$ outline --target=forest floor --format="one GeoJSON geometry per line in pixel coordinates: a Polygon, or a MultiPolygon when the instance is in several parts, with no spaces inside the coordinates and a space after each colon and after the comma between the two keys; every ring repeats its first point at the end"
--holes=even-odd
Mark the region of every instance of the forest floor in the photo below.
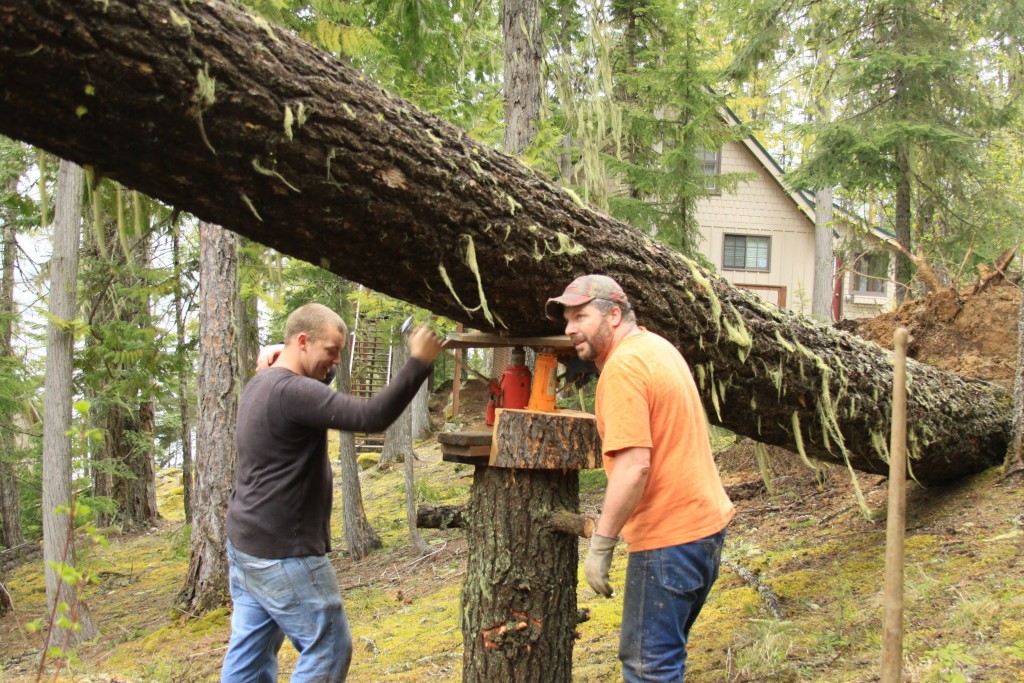
{"type": "MultiPolygon", "coordinates": [[[[717,461],[739,514],[730,527],[720,579],[691,635],[688,682],[862,682],[879,680],[887,482],[877,475],[856,475],[868,509],[859,507],[849,472],[829,465],[814,473],[786,450],[769,448],[759,464],[753,442],[716,434],[717,461]],[[735,569],[746,569],[778,598],[782,619],[773,617],[761,595],[735,569]]],[[[1024,492],[1019,479],[1007,479],[995,468],[951,485],[926,488],[911,483],[908,494],[905,581],[904,680],[914,682],[1007,682],[1024,680],[1024,492]]],[[[30,632],[29,622],[46,617],[42,561],[29,561],[9,571],[4,579],[16,609],[0,620],[0,681],[215,682],[230,628],[227,608],[189,620],[173,606],[188,566],[187,528],[182,521],[180,473],[169,469],[159,475],[160,525],[136,534],[107,529],[108,547],[82,543],[78,562],[97,579],[84,593],[102,634],[96,642],[79,648],[74,664],[39,672],[40,633],[30,632]]],[[[466,542],[459,530],[422,530],[433,551],[422,557],[408,542],[401,467],[383,471],[371,468],[362,472],[362,491],[369,519],[384,541],[384,548],[356,563],[344,553],[339,513],[334,516],[335,563],[356,645],[349,681],[459,681],[461,673],[460,591],[466,568],[466,542]]],[[[1018,288],[1001,283],[975,295],[951,297],[952,303],[920,304],[861,325],[861,333],[885,343],[896,324],[910,326],[915,357],[1009,386],[1016,363],[1018,288]],[[936,310],[947,310],[947,320],[937,322],[936,310]]],[[[616,650],[621,598],[600,599],[587,587],[581,572],[578,602],[591,610],[591,620],[580,625],[574,656],[574,681],[620,681],[616,650]]],[[[416,445],[416,496],[420,504],[462,504],[468,499],[472,467],[443,462],[435,440],[416,445]]],[[[597,514],[605,484],[602,471],[581,473],[582,511],[597,514]]],[[[465,391],[467,410],[479,410],[484,399],[479,384],[470,382],[465,391]]],[[[619,546],[611,574],[613,586],[623,586],[626,552],[619,546]]],[[[297,656],[287,643],[281,653],[281,679],[286,681],[297,656]]]]}

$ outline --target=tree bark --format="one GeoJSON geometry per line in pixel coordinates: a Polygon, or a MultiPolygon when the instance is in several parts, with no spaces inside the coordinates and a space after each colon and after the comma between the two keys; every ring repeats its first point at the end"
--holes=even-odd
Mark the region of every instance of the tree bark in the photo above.
{"type": "MultiPolygon", "coordinates": [[[[396,463],[402,463],[415,458],[412,446],[412,419],[411,404],[406,406],[401,415],[386,429],[380,458],[378,466],[384,468],[396,463]]],[[[398,342],[392,344],[390,353],[391,357],[392,376],[397,373],[399,369],[403,367],[408,357],[408,350],[404,343],[404,339],[400,337],[398,342]]],[[[411,481],[406,483],[411,486],[411,481]]]]}
{"type": "Polygon", "coordinates": [[[509,468],[544,469],[590,469],[600,467],[602,463],[596,418],[591,414],[567,410],[545,412],[523,409],[500,409],[494,428],[490,465],[509,468]]]}
{"type": "Polygon", "coordinates": [[[237,459],[235,437],[240,375],[235,326],[238,295],[238,237],[227,230],[205,222],[200,222],[200,285],[199,416],[197,430],[197,453],[191,554],[187,578],[178,600],[183,609],[192,613],[201,613],[228,603],[229,598],[225,519],[229,494],[234,482],[237,459]]]}
{"type": "MultiPolygon", "coordinates": [[[[897,289],[896,294],[897,303],[902,303],[910,294],[909,289],[914,273],[913,263],[909,255],[914,252],[911,228],[911,203],[912,199],[911,172],[908,144],[904,142],[899,144],[896,151],[896,161],[899,173],[895,190],[895,220],[894,229],[897,240],[906,248],[897,255],[896,272],[897,289]]],[[[897,99],[902,99],[898,92],[897,99]]]]}
{"type": "Polygon", "coordinates": [[[430,414],[428,405],[431,379],[429,377],[421,386],[414,398],[411,405],[412,426],[411,428],[412,438],[414,442],[427,438],[433,433],[434,427],[430,414]]]}
{"type": "Polygon", "coordinates": [[[539,0],[502,0],[502,26],[504,49],[504,114],[505,126],[504,151],[511,156],[519,156],[534,142],[538,129],[540,115],[542,84],[541,73],[543,42],[541,15],[542,6],[539,0]]]}
{"type": "Polygon", "coordinates": [[[71,323],[77,316],[77,292],[83,172],[76,164],[62,160],[58,174],[57,205],[53,231],[53,250],[50,264],[51,280],[44,383],[43,466],[42,514],[47,606],[51,618],[48,645],[66,649],[98,636],[98,632],[87,605],[79,599],[76,586],[62,580],[54,564],[75,567],[73,537],[72,446],[69,434],[72,424],[72,367],[74,332],[71,323]],[[62,628],[58,623],[60,605],[67,605],[66,617],[77,623],[82,629],[62,628]]]}
{"type": "MultiPolygon", "coordinates": [[[[368,521],[361,496],[360,474],[355,443],[355,435],[351,432],[339,431],[339,456],[341,475],[342,497],[342,517],[345,540],[351,557],[355,560],[362,560],[371,550],[383,547],[383,541],[368,521]]],[[[348,360],[343,358],[337,376],[338,390],[346,393],[350,392],[351,378],[348,360]]]]}
{"type": "MultiPolygon", "coordinates": [[[[417,529],[415,501],[415,474],[414,465],[416,457],[412,445],[412,407],[411,402],[394,423],[389,426],[385,433],[385,439],[379,464],[400,462],[403,464],[404,492],[407,526],[412,545],[421,553],[429,552],[430,548],[417,529]]],[[[392,375],[396,374],[407,362],[409,355],[407,343],[407,335],[402,334],[391,349],[392,375]]]]}
{"type": "Polygon", "coordinates": [[[485,683],[493,681],[567,683],[571,680],[572,653],[577,622],[576,596],[578,552],[578,538],[544,525],[545,515],[557,510],[579,511],[578,475],[577,471],[519,470],[477,466],[474,476],[467,527],[468,567],[462,591],[463,627],[463,681],[485,683]]]}
{"type": "MultiPolygon", "coordinates": [[[[242,377],[247,381],[255,372],[258,355],[260,350],[259,333],[259,315],[257,305],[257,296],[251,293],[246,295],[239,294],[236,312],[238,333],[236,339],[238,349],[239,363],[242,373],[242,377]]],[[[238,247],[239,255],[239,282],[240,292],[253,290],[243,286],[243,276],[255,277],[251,273],[260,266],[251,254],[251,249],[247,248],[247,240],[240,239],[238,247]]]]}
{"type": "MultiPolygon", "coordinates": [[[[633,298],[643,324],[674,342],[695,369],[710,419],[742,435],[870,472],[886,473],[892,374],[891,353],[851,335],[807,322],[731,285],[630,227],[582,205],[569,194],[508,157],[473,142],[464,133],[376,88],[358,73],[298,39],[218,0],[183,5],[165,0],[111,0],[100,4],[68,0],[0,0],[1,132],[88,164],[150,195],[380,291],[485,331],[504,329],[526,336],[560,331],[558,323],[542,319],[543,302],[577,274],[600,271],[616,278],[633,298]]],[[[922,482],[950,481],[999,463],[1010,441],[1012,398],[1002,389],[913,363],[908,367],[911,472],[922,482]]]]}
{"type": "Polygon", "coordinates": [[[172,245],[172,265],[176,284],[173,297],[175,315],[176,353],[178,364],[178,399],[180,423],[180,440],[182,456],[183,505],[186,523],[190,526],[193,522],[192,497],[193,493],[193,477],[192,430],[190,404],[191,387],[188,380],[187,345],[186,339],[184,294],[185,288],[182,277],[181,260],[180,227],[176,225],[171,229],[172,245]]]}
{"type": "MultiPolygon", "coordinates": [[[[6,424],[0,426],[0,514],[4,523],[0,527],[0,545],[11,548],[25,542],[22,527],[20,487],[17,474],[21,458],[17,444],[19,440],[15,430],[17,422],[14,415],[7,414],[6,424]]],[[[0,356],[5,364],[14,362],[13,331],[15,314],[13,294],[17,245],[13,209],[6,203],[0,209],[0,222],[2,226],[2,275],[0,279],[0,356]]],[[[13,196],[17,193],[18,176],[13,175],[7,180],[6,195],[13,196]]]]}
{"type": "Polygon", "coordinates": [[[832,188],[823,188],[815,192],[815,250],[814,281],[812,297],[812,316],[823,321],[831,321],[835,319],[833,307],[835,292],[835,260],[833,230],[833,193],[832,188]]]}
{"type": "Polygon", "coordinates": [[[417,508],[416,515],[416,524],[418,528],[444,529],[465,527],[465,518],[462,508],[457,506],[440,506],[422,505],[417,508]]]}

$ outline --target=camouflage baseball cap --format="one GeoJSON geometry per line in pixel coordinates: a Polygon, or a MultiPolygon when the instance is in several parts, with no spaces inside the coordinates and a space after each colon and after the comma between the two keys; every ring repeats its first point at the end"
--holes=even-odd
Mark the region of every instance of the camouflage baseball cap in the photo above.
{"type": "Polygon", "coordinates": [[[616,281],[606,275],[588,274],[577,278],[567,286],[562,295],[547,300],[545,307],[545,311],[548,318],[554,320],[561,320],[564,307],[578,306],[588,303],[594,299],[602,299],[614,302],[620,305],[624,311],[629,310],[630,304],[626,294],[616,281]]]}

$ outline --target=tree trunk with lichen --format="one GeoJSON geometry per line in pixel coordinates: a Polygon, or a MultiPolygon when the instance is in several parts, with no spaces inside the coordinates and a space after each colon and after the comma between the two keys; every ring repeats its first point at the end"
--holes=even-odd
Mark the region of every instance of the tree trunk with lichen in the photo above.
{"type": "Polygon", "coordinates": [[[463,680],[469,683],[518,682],[568,683],[572,678],[572,657],[577,617],[576,607],[578,538],[543,526],[543,510],[579,510],[578,473],[572,470],[519,470],[477,466],[474,476],[468,519],[465,524],[468,546],[468,567],[462,590],[463,680]]]}
{"type": "Polygon", "coordinates": [[[199,346],[197,448],[190,560],[185,583],[177,597],[178,606],[189,614],[200,614],[229,603],[230,595],[226,549],[226,512],[237,469],[237,453],[235,436],[241,373],[239,366],[236,318],[238,291],[238,236],[218,226],[203,222],[199,225],[200,245],[200,342],[199,346]]]}
{"type": "MultiPolygon", "coordinates": [[[[757,440],[869,472],[886,473],[892,376],[892,355],[873,344],[783,311],[711,274],[636,230],[583,205],[576,197],[507,156],[475,143],[462,131],[391,96],[327,54],[239,8],[216,0],[184,4],[162,0],[111,0],[99,4],[65,0],[0,0],[0,132],[57,153],[196,215],[380,291],[483,330],[510,330],[519,335],[559,332],[559,324],[544,320],[541,303],[578,274],[601,271],[615,277],[633,298],[642,324],[674,342],[694,368],[711,421],[757,440]]],[[[1013,418],[1012,398],[1001,388],[910,363],[908,409],[910,470],[923,483],[955,479],[1000,463],[1007,449],[1013,418]]]]}

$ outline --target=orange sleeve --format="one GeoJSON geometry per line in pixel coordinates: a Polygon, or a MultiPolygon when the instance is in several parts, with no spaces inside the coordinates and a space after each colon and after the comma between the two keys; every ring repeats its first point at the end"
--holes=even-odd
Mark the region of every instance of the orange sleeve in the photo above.
{"type": "Polygon", "coordinates": [[[601,402],[601,408],[598,412],[601,418],[602,453],[609,456],[620,450],[635,447],[649,448],[653,446],[650,418],[650,396],[647,384],[649,380],[646,368],[631,362],[623,362],[607,369],[602,388],[613,387],[612,391],[602,390],[597,400],[601,402]]]}

